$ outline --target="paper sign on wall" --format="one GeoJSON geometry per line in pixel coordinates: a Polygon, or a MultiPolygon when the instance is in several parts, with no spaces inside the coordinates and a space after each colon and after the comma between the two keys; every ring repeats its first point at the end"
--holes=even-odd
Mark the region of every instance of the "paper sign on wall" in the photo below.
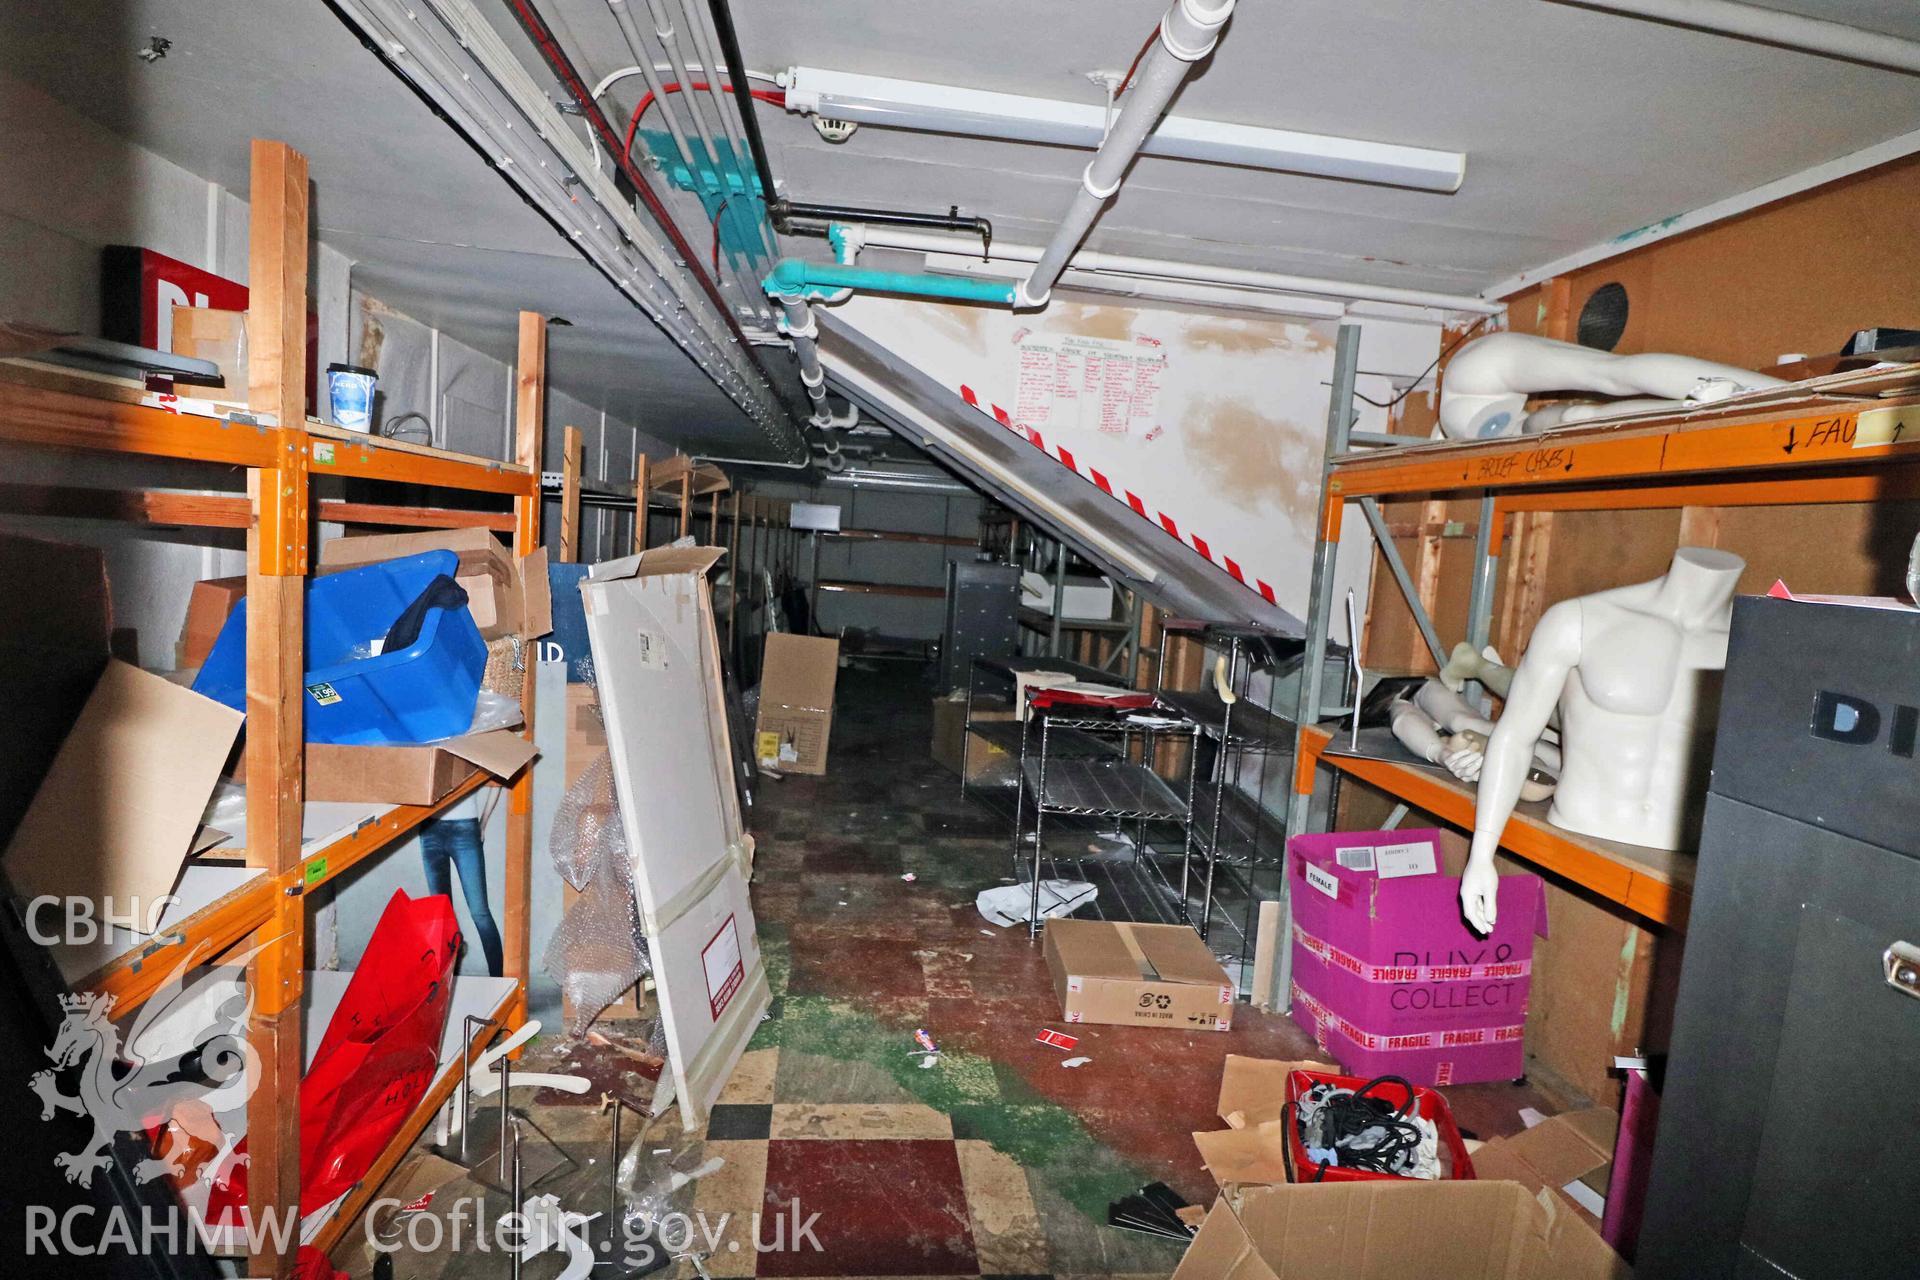
{"type": "Polygon", "coordinates": [[[1156,426],[1160,393],[1168,359],[1158,341],[1144,337],[1127,340],[1028,332],[1017,343],[1018,372],[1015,420],[1029,427],[1059,429],[1084,428],[1117,435],[1127,435],[1137,425],[1143,432],[1156,426]]]}

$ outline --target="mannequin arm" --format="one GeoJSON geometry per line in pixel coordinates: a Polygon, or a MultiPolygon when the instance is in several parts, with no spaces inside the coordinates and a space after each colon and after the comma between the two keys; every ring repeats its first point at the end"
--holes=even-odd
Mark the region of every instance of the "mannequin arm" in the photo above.
{"type": "Polygon", "coordinates": [[[1417,756],[1431,763],[1439,762],[1446,747],[1446,740],[1430,717],[1412,703],[1403,698],[1394,700],[1389,709],[1391,731],[1396,739],[1417,756]]]}
{"type": "Polygon", "coordinates": [[[1462,884],[1462,904],[1468,922],[1483,935],[1491,930],[1497,915],[1497,876],[1493,863],[1499,840],[1518,801],[1539,740],[1581,652],[1581,614],[1577,599],[1554,605],[1543,614],[1524,657],[1515,670],[1503,713],[1489,738],[1479,785],[1471,852],[1462,884]]]}
{"type": "Polygon", "coordinates": [[[1449,690],[1460,693],[1468,681],[1477,681],[1497,697],[1505,698],[1511,683],[1512,669],[1502,664],[1496,651],[1490,646],[1477,653],[1471,644],[1463,641],[1455,646],[1437,678],[1449,690]]]}
{"type": "Polygon", "coordinates": [[[1413,703],[1445,732],[1451,734],[1469,730],[1490,735],[1494,725],[1463,698],[1436,679],[1429,678],[1413,693],[1413,703]]]}

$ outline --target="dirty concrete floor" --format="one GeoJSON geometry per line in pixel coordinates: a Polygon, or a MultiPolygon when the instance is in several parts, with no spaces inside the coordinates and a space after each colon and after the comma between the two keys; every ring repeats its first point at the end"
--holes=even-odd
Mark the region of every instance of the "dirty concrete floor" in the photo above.
{"type": "MultiPolygon", "coordinates": [[[[1189,1135],[1220,1124],[1214,1105],[1224,1056],[1314,1057],[1313,1042],[1288,1020],[1240,1006],[1227,1034],[1078,1025],[1072,1054],[1035,1041],[1038,1030],[1062,1026],[1041,951],[1019,930],[990,929],[973,908],[974,893],[1010,874],[1010,837],[1004,812],[962,797],[956,779],[929,759],[930,697],[917,668],[842,671],[828,776],[763,781],[749,823],[758,843],[753,891],[774,1005],[702,1132],[685,1136],[672,1112],[640,1143],[649,1169],[690,1169],[717,1155],[726,1163],[672,1198],[691,1215],[701,1267],[712,1276],[1163,1276],[1179,1261],[1181,1245],[1105,1226],[1108,1203],[1150,1181],[1165,1181],[1191,1202],[1208,1203],[1214,1188],[1189,1135]],[[930,1068],[916,1049],[914,1031],[924,1029],[941,1049],[930,1068]],[[817,1212],[810,1237],[793,1229],[817,1212]]],[[[546,1097],[529,1111],[582,1166],[542,1185],[585,1213],[605,1208],[608,1120],[585,1099],[546,1097]]],[[[1449,1088],[1462,1127],[1484,1138],[1518,1130],[1520,1106],[1552,1107],[1521,1083],[1449,1088]]],[[[501,1257],[442,1251],[397,1254],[396,1278],[507,1273],[501,1257]]],[[[528,1280],[550,1280],[564,1262],[557,1252],[526,1264],[528,1280]]],[[[366,1260],[343,1251],[335,1261],[362,1275],[366,1260]]],[[[698,1275],[684,1257],[661,1275],[698,1275]]],[[[624,1092],[646,1096],[647,1081],[631,1076],[624,1092]]]]}

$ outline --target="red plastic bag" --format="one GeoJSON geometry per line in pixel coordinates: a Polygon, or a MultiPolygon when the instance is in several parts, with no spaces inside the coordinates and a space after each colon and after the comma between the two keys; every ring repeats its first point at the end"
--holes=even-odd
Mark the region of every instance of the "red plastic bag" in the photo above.
{"type": "Polygon", "coordinates": [[[397,889],[376,927],[345,994],[326,1031],[301,1086],[302,1213],[310,1212],[343,1194],[365,1174],[429,1088],[437,1068],[438,1052],[448,1013],[453,970],[461,937],[449,896],[435,895],[414,899],[397,889]]]}
{"type": "MultiPolygon", "coordinates": [[[[413,899],[398,889],[384,911],[302,1082],[300,1095],[301,1213],[306,1215],[338,1198],[364,1176],[429,1088],[438,1066],[438,1050],[448,1015],[452,977],[461,939],[450,897],[441,894],[413,899]]],[[[247,1202],[244,1164],[209,1205],[213,1221],[226,1220],[223,1209],[236,1209],[247,1202]]]]}

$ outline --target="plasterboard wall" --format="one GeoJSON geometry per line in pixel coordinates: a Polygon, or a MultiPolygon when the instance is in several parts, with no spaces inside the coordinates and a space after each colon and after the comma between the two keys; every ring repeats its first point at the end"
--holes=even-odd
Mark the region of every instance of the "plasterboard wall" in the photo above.
{"type": "MultiPolygon", "coordinates": [[[[1297,617],[1307,609],[1335,330],[1332,321],[1207,312],[1193,307],[1122,305],[1063,295],[1041,313],[1017,313],[986,307],[860,296],[837,308],[841,316],[954,390],[972,394],[981,410],[1093,483],[1106,482],[1114,501],[1140,512],[1152,537],[1172,536],[1261,591],[1297,617]],[[1165,358],[1157,374],[1133,373],[1132,413],[1116,413],[1108,374],[1094,375],[1091,361],[1054,354],[1069,348],[1095,351],[1107,362],[1165,358]]],[[[1415,376],[1438,349],[1437,327],[1371,320],[1363,325],[1362,391],[1381,401],[1391,394],[1395,379],[1415,376]]],[[[1369,565],[1365,527],[1355,520],[1347,528],[1335,599],[1349,587],[1364,592],[1369,565]]],[[[1382,430],[1383,411],[1361,402],[1357,427],[1382,430]]],[[[1334,634],[1344,639],[1345,620],[1336,618],[1334,634]]]]}

